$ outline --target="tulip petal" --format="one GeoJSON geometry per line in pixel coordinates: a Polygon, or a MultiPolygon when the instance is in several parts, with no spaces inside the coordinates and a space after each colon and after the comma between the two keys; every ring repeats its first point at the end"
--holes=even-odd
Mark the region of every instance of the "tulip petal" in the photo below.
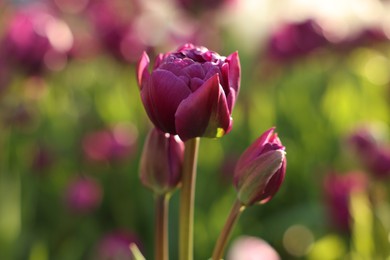
{"type": "Polygon", "coordinates": [[[159,53],[155,59],[153,70],[158,68],[162,62],[165,56],[164,55],[160,53],[160,55],[159,53]]]}
{"type": "Polygon", "coordinates": [[[154,119],[156,119],[155,125],[165,132],[176,134],[175,123],[175,114],[178,107],[181,102],[191,94],[191,92],[185,83],[171,72],[169,71],[156,69],[151,75],[150,84],[148,84],[149,92],[148,90],[150,104],[154,115],[154,119]]]}
{"type": "Polygon", "coordinates": [[[216,74],[208,80],[192,94],[185,99],[179,106],[175,115],[176,119],[176,129],[178,134],[183,141],[185,141],[191,138],[203,136],[208,126],[212,112],[213,106],[218,103],[220,96],[221,87],[220,87],[218,74],[216,74]]]}
{"type": "Polygon", "coordinates": [[[278,171],[278,172],[273,175],[267,184],[267,185],[264,191],[263,197],[260,201],[260,204],[264,204],[271,200],[272,198],[276,193],[279,189],[284,180],[285,176],[287,160],[285,158],[282,163],[281,167],[278,171]]]}
{"type": "Polygon", "coordinates": [[[273,135],[275,128],[276,127],[273,127],[268,130],[264,132],[261,136],[248,147],[241,156],[236,165],[236,169],[238,170],[242,168],[249,162],[255,158],[261,153],[263,149],[265,144],[268,142],[269,138],[273,135]]]}
{"type": "Polygon", "coordinates": [[[137,81],[140,88],[141,89],[143,88],[142,83],[143,85],[144,81],[147,81],[150,76],[148,69],[148,68],[150,61],[148,56],[146,52],[143,52],[142,56],[137,65],[137,81]]]}
{"type": "Polygon", "coordinates": [[[238,52],[236,51],[228,56],[226,59],[226,60],[229,64],[229,84],[230,88],[234,89],[236,93],[237,94],[238,94],[240,87],[240,76],[241,78],[240,71],[241,71],[240,62],[238,54],[238,52]]]}

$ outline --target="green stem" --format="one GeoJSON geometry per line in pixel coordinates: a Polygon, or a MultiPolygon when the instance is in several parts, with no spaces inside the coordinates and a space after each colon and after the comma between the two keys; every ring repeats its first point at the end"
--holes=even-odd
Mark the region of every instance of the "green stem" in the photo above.
{"type": "Polygon", "coordinates": [[[157,195],[156,199],[155,228],[155,260],[169,260],[169,254],[168,231],[168,216],[169,194],[160,194],[162,195],[157,195]]]}
{"type": "Polygon", "coordinates": [[[199,142],[199,138],[189,139],[185,144],[185,149],[183,171],[182,182],[182,186],[180,196],[180,205],[179,228],[179,260],[193,260],[193,233],[194,211],[195,190],[196,174],[196,168],[198,153],[199,142]]]}
{"type": "Polygon", "coordinates": [[[221,260],[223,256],[224,250],[228,240],[231,232],[241,213],[245,208],[245,207],[240,201],[236,200],[232,207],[228,217],[222,230],[220,234],[216,244],[214,248],[213,254],[211,259],[214,260],[221,260]]]}

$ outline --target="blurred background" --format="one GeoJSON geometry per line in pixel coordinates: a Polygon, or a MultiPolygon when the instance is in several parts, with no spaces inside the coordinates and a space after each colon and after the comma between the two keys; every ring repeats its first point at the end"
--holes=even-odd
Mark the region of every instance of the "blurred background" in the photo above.
{"type": "MultiPolygon", "coordinates": [[[[390,1],[368,0],[210,0],[78,0],[14,1],[0,0],[0,259],[58,260],[95,259],[129,259],[128,244],[135,241],[148,260],[153,258],[154,208],[152,193],[142,186],[138,178],[138,163],[144,139],[151,126],[142,106],[135,78],[135,63],[145,49],[152,58],[161,52],[172,51],[187,41],[205,46],[225,56],[238,49],[242,70],[241,92],[233,115],[234,123],[232,132],[218,140],[201,139],[195,215],[195,259],[208,259],[216,240],[236,195],[231,181],[235,162],[247,146],[266,130],[274,125],[287,151],[288,164],[286,178],[278,194],[266,205],[248,208],[241,217],[233,233],[233,240],[244,234],[263,239],[273,247],[283,259],[390,259],[390,117],[390,1]]],[[[170,223],[171,259],[177,259],[178,191],[171,200],[170,223]]]]}

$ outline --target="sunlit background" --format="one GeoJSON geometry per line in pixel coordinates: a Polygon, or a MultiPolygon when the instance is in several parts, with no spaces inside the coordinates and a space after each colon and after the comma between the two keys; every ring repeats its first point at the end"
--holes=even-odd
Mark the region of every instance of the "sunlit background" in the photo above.
{"type": "MultiPolygon", "coordinates": [[[[151,126],[141,103],[135,77],[135,65],[144,49],[152,58],[161,52],[172,51],[187,41],[205,46],[226,56],[237,49],[241,60],[242,73],[241,92],[233,114],[234,124],[232,132],[218,140],[201,139],[195,214],[195,259],[208,259],[236,194],[231,181],[235,162],[244,149],[264,131],[274,126],[286,148],[288,164],[286,178],[279,192],[268,204],[249,208],[241,217],[233,233],[232,241],[243,235],[261,238],[273,247],[283,259],[390,259],[390,83],[390,1],[368,0],[201,0],[80,0],[14,1],[0,0],[0,259],[58,260],[97,259],[129,259],[128,244],[135,241],[147,259],[153,259],[154,210],[152,193],[142,186],[138,178],[138,163],[145,136],[151,126]]],[[[178,191],[172,197],[170,216],[171,259],[177,259],[178,191]]]]}

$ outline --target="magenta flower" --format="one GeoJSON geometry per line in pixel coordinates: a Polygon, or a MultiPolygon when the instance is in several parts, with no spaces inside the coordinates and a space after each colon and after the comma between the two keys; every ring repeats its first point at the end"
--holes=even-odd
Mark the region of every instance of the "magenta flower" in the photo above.
{"type": "Polygon", "coordinates": [[[116,9],[111,1],[102,1],[92,4],[89,8],[90,19],[102,46],[106,51],[119,60],[125,62],[135,63],[144,50],[147,46],[141,41],[140,37],[133,24],[133,20],[128,17],[123,17],[116,9]]]}
{"type": "Polygon", "coordinates": [[[285,24],[272,34],[270,39],[268,43],[268,55],[272,58],[279,60],[286,60],[301,57],[311,52],[320,47],[324,46],[327,42],[326,38],[323,35],[320,28],[316,22],[310,19],[297,23],[291,23],[285,24]]]}
{"type": "Polygon", "coordinates": [[[2,42],[2,51],[4,56],[8,61],[22,69],[26,72],[33,74],[40,73],[46,68],[53,70],[60,70],[67,64],[67,55],[73,44],[73,35],[66,23],[53,15],[51,11],[43,5],[35,4],[31,4],[19,9],[13,16],[5,29],[4,38],[2,42]]]}
{"type": "Polygon", "coordinates": [[[226,58],[203,47],[197,47],[190,44],[186,44],[175,52],[171,52],[157,56],[152,73],[148,72],[149,58],[145,52],[138,63],[138,83],[140,87],[142,101],[149,117],[156,127],[164,132],[179,136],[184,141],[196,137],[220,137],[229,132],[232,126],[231,114],[239,91],[240,83],[240,64],[237,51],[226,58]]]}
{"type": "Polygon", "coordinates": [[[94,180],[90,178],[78,178],[69,183],[66,192],[66,204],[70,210],[76,213],[88,213],[92,211],[98,207],[101,201],[102,193],[101,186],[94,180]]]}
{"type": "Polygon", "coordinates": [[[140,244],[138,238],[133,234],[129,232],[120,230],[106,234],[98,243],[96,250],[96,255],[93,259],[102,260],[132,260],[133,258],[130,251],[129,246],[134,243],[140,248],[140,244]]]}
{"type": "Polygon", "coordinates": [[[273,127],[261,135],[241,156],[237,163],[234,176],[234,184],[238,192],[238,198],[244,205],[248,206],[257,203],[266,203],[274,196],[279,189],[285,177],[286,165],[285,148],[276,134],[273,127]]]}
{"type": "Polygon", "coordinates": [[[325,198],[327,206],[331,220],[331,224],[340,231],[347,232],[351,229],[351,217],[349,207],[350,196],[353,191],[361,191],[367,189],[368,183],[366,176],[364,174],[357,172],[351,172],[343,175],[332,173],[327,175],[324,180],[324,186],[325,198]]]}
{"type": "Polygon", "coordinates": [[[85,136],[82,142],[83,150],[86,157],[88,159],[91,161],[102,162],[110,162],[127,158],[132,155],[135,151],[136,144],[137,140],[137,134],[133,128],[119,125],[111,129],[105,129],[89,133],[85,136]]]}
{"type": "Polygon", "coordinates": [[[184,156],[184,143],[176,136],[161,132],[160,130],[153,128],[150,132],[145,142],[140,165],[140,177],[143,184],[147,187],[151,189],[157,194],[164,194],[171,191],[177,187],[181,180],[181,174],[184,156]]]}

